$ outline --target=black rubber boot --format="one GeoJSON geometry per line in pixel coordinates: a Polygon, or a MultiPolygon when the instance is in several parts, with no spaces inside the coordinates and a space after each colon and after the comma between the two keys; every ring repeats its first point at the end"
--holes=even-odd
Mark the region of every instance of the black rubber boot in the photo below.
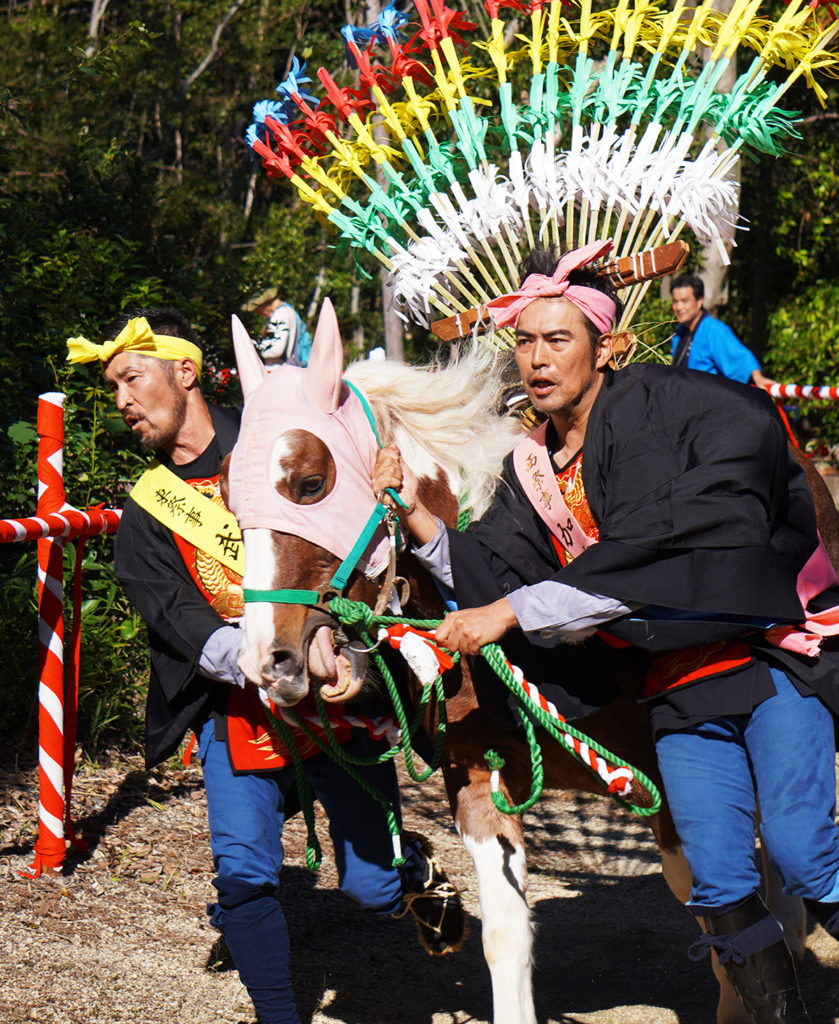
{"type": "Polygon", "coordinates": [[[722,913],[701,917],[708,933],[690,947],[688,956],[696,961],[712,949],[717,952],[720,963],[733,987],[756,1024],[809,1024],[809,1018],[799,990],[793,958],[784,938],[780,925],[771,915],[756,893],[740,903],[724,909],[722,913]]]}
{"type": "Polygon", "coordinates": [[[839,939],[839,903],[834,902],[830,903],[817,901],[806,897],[803,902],[810,913],[833,938],[839,939]]]}

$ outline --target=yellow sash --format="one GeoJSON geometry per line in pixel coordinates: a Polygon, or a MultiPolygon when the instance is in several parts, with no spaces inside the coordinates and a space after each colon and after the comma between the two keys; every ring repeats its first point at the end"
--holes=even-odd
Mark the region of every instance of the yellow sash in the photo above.
{"type": "Polygon", "coordinates": [[[244,574],[244,543],[236,519],[228,510],[188,484],[155,460],[133,486],[130,495],[133,500],[166,527],[240,576],[244,574]]]}

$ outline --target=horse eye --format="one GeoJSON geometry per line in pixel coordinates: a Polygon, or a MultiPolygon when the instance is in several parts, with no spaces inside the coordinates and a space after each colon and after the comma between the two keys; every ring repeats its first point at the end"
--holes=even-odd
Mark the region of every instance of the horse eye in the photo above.
{"type": "Polygon", "coordinates": [[[317,497],[322,493],[325,482],[325,477],[319,475],[305,477],[300,483],[298,488],[300,500],[303,501],[317,497]]]}

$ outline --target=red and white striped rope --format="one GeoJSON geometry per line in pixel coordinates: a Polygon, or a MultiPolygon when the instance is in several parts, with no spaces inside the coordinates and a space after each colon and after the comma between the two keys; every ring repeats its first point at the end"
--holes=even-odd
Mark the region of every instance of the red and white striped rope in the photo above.
{"type": "MultiPolygon", "coordinates": [[[[603,779],[609,791],[624,796],[629,795],[634,777],[630,768],[626,766],[611,768],[602,756],[595,753],[589,746],[567,732],[562,732],[563,741],[577,756],[603,779]]],[[[535,685],[525,680],[521,669],[507,662],[516,680],[528,697],[556,722],[565,724],[566,720],[553,703],[543,696],[535,685]]],[[[497,791],[498,773],[494,770],[492,781],[493,791],[497,791]]]]}
{"type": "Polygon", "coordinates": [[[789,384],[771,384],[763,387],[771,397],[784,399],[797,398],[808,398],[834,401],[839,400],[839,387],[789,384]]]}
{"type": "Polygon", "coordinates": [[[82,511],[66,505],[61,512],[49,513],[41,517],[25,517],[17,519],[0,519],[0,543],[9,542],[37,540],[48,538],[61,538],[69,540],[79,536],[89,536],[116,531],[122,510],[94,508],[82,511]]]}
{"type": "MultiPolygon", "coordinates": [[[[604,781],[609,791],[624,796],[629,794],[635,775],[628,766],[620,765],[612,769],[604,758],[595,752],[586,744],[567,732],[562,731],[561,735],[567,746],[604,781]]],[[[522,670],[509,662],[506,662],[516,680],[528,697],[544,712],[559,724],[567,722],[553,703],[543,696],[536,686],[524,679],[522,670]]],[[[437,650],[422,631],[405,626],[405,634],[398,648],[408,662],[413,671],[417,670],[416,659],[410,651],[402,650],[408,637],[416,637],[434,653],[435,674],[445,669],[436,660],[438,656],[437,650]]],[[[500,785],[500,774],[498,768],[491,771],[491,788],[493,792],[498,792],[500,785]]]]}
{"type": "MultiPolygon", "coordinates": [[[[398,727],[395,719],[391,716],[372,718],[365,716],[339,715],[334,717],[330,716],[326,721],[333,730],[343,725],[348,725],[355,728],[364,728],[372,739],[379,739],[386,736],[390,737],[398,727]]],[[[317,715],[299,715],[298,717],[315,730],[323,730],[324,721],[317,715]]],[[[280,716],[291,728],[298,726],[295,718],[290,715],[284,707],[274,707],[273,713],[280,716]]]]}

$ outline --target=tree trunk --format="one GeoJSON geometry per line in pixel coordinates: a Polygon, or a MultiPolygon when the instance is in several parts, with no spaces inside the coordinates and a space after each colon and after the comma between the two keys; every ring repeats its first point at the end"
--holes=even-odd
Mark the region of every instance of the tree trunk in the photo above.
{"type": "MultiPolygon", "coordinates": [[[[698,258],[701,266],[700,274],[705,287],[704,307],[713,315],[719,315],[728,302],[728,264],[724,262],[722,255],[716,245],[704,246],[698,258]]],[[[735,84],[737,76],[736,53],[715,87],[717,93],[729,93],[735,84]]],[[[715,9],[727,14],[733,8],[733,0],[715,0],[714,5],[715,9]]],[[[732,170],[739,182],[740,174],[739,161],[732,170]]],[[[725,248],[729,256],[734,244],[727,244],[725,248]]],[[[721,141],[717,144],[720,150],[725,148],[725,143],[721,141]]],[[[705,60],[710,56],[710,51],[706,49],[705,60]]],[[[711,134],[708,129],[706,137],[711,134]]]]}
{"type": "MultiPolygon", "coordinates": [[[[383,319],[384,347],[388,358],[400,361],[404,360],[404,343],[403,322],[393,308],[392,291],[389,284],[389,273],[382,267],[379,272],[381,292],[383,319]]],[[[368,25],[377,19],[383,7],[381,0],[366,0],[366,15],[368,25]]],[[[382,144],[386,144],[390,141],[384,125],[381,121],[373,126],[373,137],[382,144]]],[[[384,179],[381,171],[377,168],[377,180],[381,186],[385,187],[384,179]]]]}
{"type": "Polygon", "coordinates": [[[92,57],[96,48],[95,43],[99,36],[102,21],[110,0],[93,0],[90,13],[88,35],[90,41],[85,50],[86,57],[92,57]]]}
{"type": "Polygon", "coordinates": [[[403,322],[394,309],[388,273],[383,266],[380,271],[382,294],[385,347],[387,358],[401,361],[404,360],[404,343],[403,322]]]}
{"type": "Polygon", "coordinates": [[[364,328],[360,316],[361,304],[360,300],[361,296],[361,290],[358,281],[355,281],[351,289],[350,312],[352,316],[356,319],[352,337],[353,345],[360,351],[364,351],[364,328]]]}

